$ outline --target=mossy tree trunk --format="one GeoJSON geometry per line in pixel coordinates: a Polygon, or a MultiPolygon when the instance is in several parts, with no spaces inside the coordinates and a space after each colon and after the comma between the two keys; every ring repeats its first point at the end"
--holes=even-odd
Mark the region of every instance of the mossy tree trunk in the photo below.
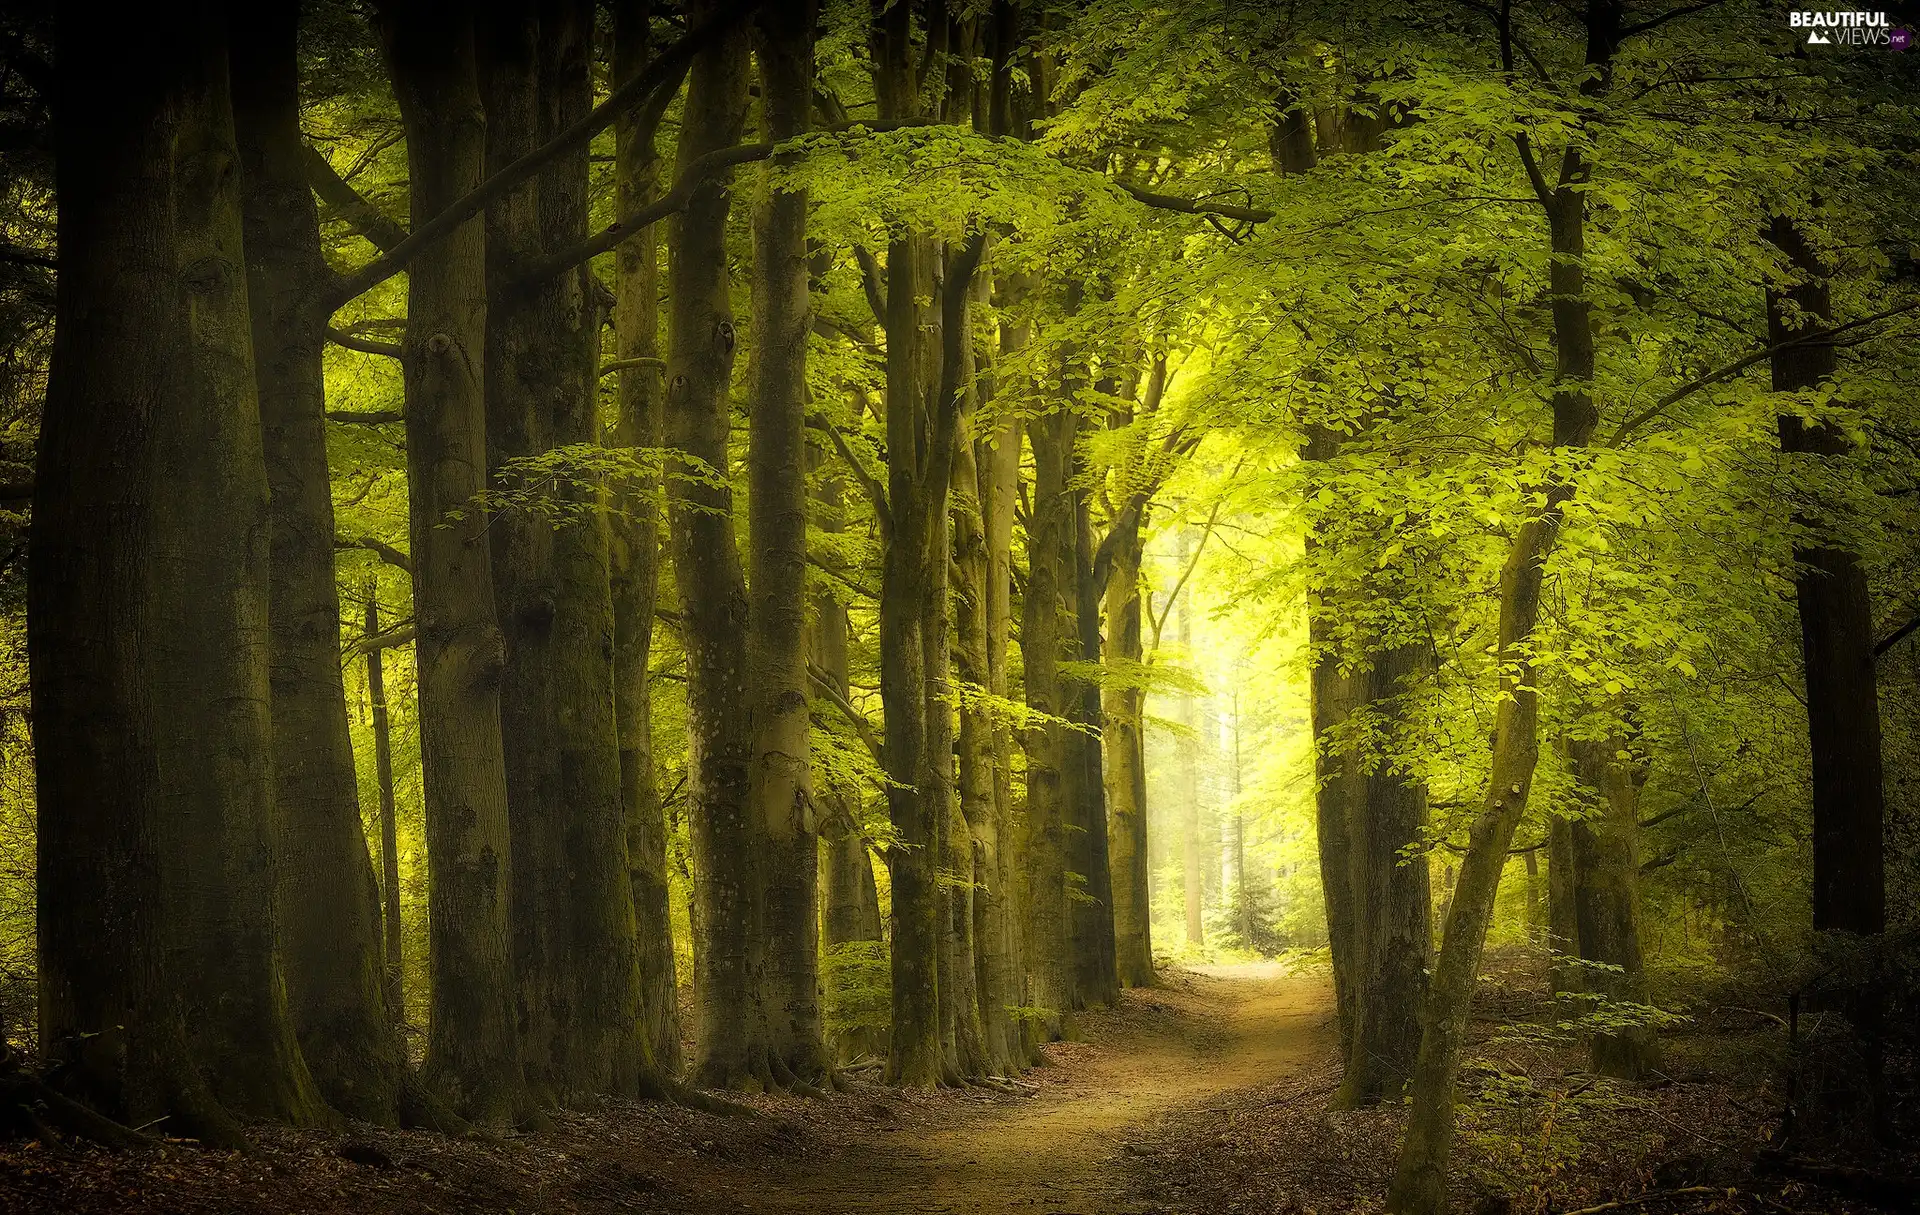
{"type": "Polygon", "coordinates": [[[384,977],[379,893],[362,825],[342,676],[339,597],[334,564],[334,516],[327,456],[322,352],[333,276],[322,259],[317,209],[308,181],[299,117],[296,11],[292,6],[236,6],[232,11],[232,89],[244,187],[243,220],[254,355],[271,513],[269,631],[278,908],[287,1002],[301,1050],[325,1100],[350,1117],[387,1125],[396,1122],[405,1061],[384,977]]]}
{"type": "MultiPolygon", "coordinates": [[[[1648,994],[1639,930],[1640,907],[1637,846],[1639,790],[1645,780],[1645,769],[1631,757],[1625,737],[1598,740],[1577,740],[1569,747],[1576,775],[1598,801],[1590,815],[1570,825],[1571,847],[1576,875],[1574,899],[1580,958],[1598,964],[1588,979],[1587,988],[1611,1001],[1647,1004],[1648,994]]],[[[1642,1080],[1659,1065],[1658,1045],[1651,1027],[1637,1026],[1614,1033],[1593,1034],[1589,1045],[1595,1072],[1628,1080],[1642,1080]]]]}
{"type": "MultiPolygon", "coordinates": [[[[1361,781],[1362,798],[1350,837],[1353,863],[1357,937],[1353,1039],[1341,1096],[1353,1104],[1368,1104],[1397,1098],[1411,1076],[1421,1037],[1420,1016],[1432,946],[1428,863],[1420,848],[1427,817],[1426,783],[1385,757],[1379,757],[1361,781]]],[[[1409,715],[1406,708],[1432,667],[1432,651],[1425,642],[1396,645],[1374,655],[1372,669],[1365,674],[1367,708],[1390,738],[1402,732],[1409,715]]]]}
{"type": "MultiPolygon", "coordinates": [[[[486,485],[486,405],[484,393],[487,287],[485,227],[474,219],[422,251],[409,265],[405,358],[407,454],[429,882],[431,1014],[424,1080],[461,1115],[485,1129],[508,1127],[530,1111],[520,1061],[510,917],[511,848],[500,709],[503,644],[496,618],[487,518],[471,504],[486,485]]],[[[393,0],[380,8],[388,60],[407,138],[412,223],[415,229],[477,186],[485,169],[485,131],[470,14],[436,0],[393,0]]]]}
{"type": "MultiPolygon", "coordinates": [[[[609,520],[610,574],[614,616],[615,707],[641,995],[642,1032],[654,1064],[664,1076],[677,1075],[681,1065],[680,1025],[666,852],[667,832],[654,768],[650,662],[661,556],[658,484],[650,477],[618,488],[609,520]]],[[[624,241],[615,252],[615,359],[628,365],[618,373],[616,413],[607,432],[610,445],[623,449],[659,448],[663,439],[664,363],[659,361],[659,256],[657,228],[650,225],[624,241]]],[[[658,192],[658,168],[652,130],[637,111],[630,111],[615,124],[615,183],[617,212],[630,215],[658,192]]],[[[614,87],[636,76],[648,61],[650,0],[621,0],[614,6],[614,87]]]]}
{"type": "MultiPolygon", "coordinates": [[[[765,939],[764,998],[771,1066],[777,1080],[810,1086],[826,1079],[833,1068],[822,1037],[818,960],[818,833],[810,774],[806,610],[807,521],[806,352],[811,328],[807,236],[807,193],[768,186],[755,207],[750,439],[748,458],[752,609],[748,653],[754,733],[750,796],[764,850],[761,857],[765,939]]],[[[812,103],[814,5],[797,0],[760,11],[758,61],[765,138],[776,143],[804,132],[812,103]]]]}
{"type": "MultiPolygon", "coordinates": [[[[1871,934],[1885,928],[1884,793],[1873,615],[1866,571],[1858,554],[1835,540],[1816,540],[1795,548],[1795,586],[1800,618],[1813,786],[1813,925],[1816,930],[1871,934]]],[[[1769,343],[1778,346],[1809,330],[1832,325],[1833,311],[1827,269],[1803,228],[1783,216],[1772,221],[1767,236],[1786,257],[1796,278],[1787,289],[1768,291],[1769,343]]],[[[1811,391],[1833,376],[1838,358],[1834,345],[1809,342],[1776,350],[1771,359],[1771,385],[1776,392],[1811,391]]],[[[1791,456],[1844,457],[1853,447],[1842,427],[1785,413],[1778,422],[1781,451],[1791,456]]],[[[1833,519],[1801,519],[1817,536],[1833,528],[1833,519]]]]}
{"type": "MultiPolygon", "coordinates": [[[[730,173],[706,176],[673,227],[668,287],[670,302],[666,444],[685,466],[668,470],[670,534],[688,666],[689,810],[694,868],[696,1051],[691,1070],[694,1083],[713,1088],[760,1087],[767,1079],[764,1020],[758,997],[761,908],[758,871],[761,835],[753,816],[750,790],[753,751],[752,692],[744,645],[749,624],[749,597],[737,546],[732,493],[728,482],[729,390],[736,345],[729,285],[726,231],[734,197],[730,173]]],[[[703,154],[738,144],[747,115],[749,66],[746,29],[731,30],[696,56],[691,68],[678,149],[678,174],[703,154]]],[[[688,13],[695,22],[713,16],[720,6],[708,0],[688,13]]]]}
{"type": "Polygon", "coordinates": [[[106,23],[71,5],[61,12],[55,147],[61,210],[56,334],[37,464],[29,559],[28,634],[35,731],[41,1040],[73,1092],[131,1124],[168,1116],[172,1128],[230,1148],[245,1142],[208,1083],[245,1115],[310,1121],[321,1112],[284,1007],[275,955],[270,825],[267,614],[269,503],[248,334],[237,158],[229,100],[224,32],[217,10],[139,11],[106,23]],[[188,875],[212,883],[194,906],[174,891],[188,875]],[[188,1017],[202,1046],[235,1030],[214,1054],[189,1048],[188,1017]],[[182,826],[206,832],[181,859],[182,826]],[[203,1001],[231,997],[213,1022],[203,1001]],[[206,973],[223,950],[225,973],[206,973]]]}

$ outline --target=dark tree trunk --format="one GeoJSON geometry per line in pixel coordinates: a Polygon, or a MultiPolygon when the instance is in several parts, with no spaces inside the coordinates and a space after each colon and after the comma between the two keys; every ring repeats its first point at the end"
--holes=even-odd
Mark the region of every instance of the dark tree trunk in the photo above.
{"type": "MultiPolygon", "coordinates": [[[[1871,603],[1866,573],[1857,554],[1839,544],[1817,542],[1795,550],[1813,784],[1813,925],[1816,930],[1871,934],[1883,930],[1885,922],[1883,767],[1871,603]]],[[[1776,218],[1768,237],[1786,254],[1800,280],[1792,288],[1768,293],[1769,343],[1778,346],[1808,329],[1831,326],[1833,306],[1825,268],[1804,234],[1790,219],[1776,218]]],[[[1813,342],[1777,350],[1771,358],[1772,388],[1780,393],[1815,389],[1835,372],[1836,352],[1832,345],[1813,342]]],[[[1779,420],[1781,451],[1790,455],[1845,456],[1852,446],[1838,426],[1784,414],[1779,420]]],[[[1826,522],[1802,519],[1818,535],[1826,522]]]]}
{"type": "Polygon", "coordinates": [[[38,458],[29,558],[28,631],[36,746],[38,931],[42,1044],[76,1093],[131,1124],[169,1116],[173,1129],[233,1148],[245,1142],[206,1081],[245,1115],[310,1120],[321,1112],[286,1015],[275,958],[268,767],[268,497],[248,336],[238,172],[219,13],[142,10],[106,23],[72,5],[61,13],[56,169],[61,206],[56,336],[38,458]],[[229,1034],[220,1053],[189,1049],[188,1018],[202,1042],[229,1034]],[[208,882],[194,899],[178,891],[181,879],[208,882]],[[221,973],[202,964],[225,953],[221,973]]]}
{"type": "MultiPolygon", "coordinates": [[[[484,1128],[504,1128],[529,1111],[516,1032],[510,908],[511,852],[500,709],[503,644],[496,619],[487,519],[471,502],[486,486],[486,410],[483,383],[487,313],[485,230],[472,220],[421,252],[409,266],[405,353],[407,450],[429,884],[431,1010],[425,1079],[458,1113],[484,1128]]],[[[484,169],[484,128],[470,14],[441,0],[393,0],[381,8],[389,63],[407,137],[412,225],[415,229],[478,185],[484,169]]]]}
{"type": "MultiPolygon", "coordinates": [[[[656,1068],[667,1077],[681,1070],[680,1025],[666,852],[667,832],[654,769],[649,666],[661,555],[656,487],[649,481],[623,486],[615,495],[616,510],[610,519],[610,574],[615,626],[614,663],[615,705],[641,995],[642,1033],[656,1068]]],[[[662,445],[664,362],[659,362],[657,229],[650,225],[621,244],[615,252],[615,359],[630,364],[618,374],[617,413],[608,433],[611,446],[630,451],[662,445]]],[[[658,168],[651,130],[643,128],[639,113],[631,111],[615,124],[616,209],[630,215],[657,193],[658,168]]],[[[615,8],[614,86],[635,77],[648,61],[650,0],[619,0],[615,8]]]]}
{"type": "MultiPolygon", "coordinates": [[[[691,1071],[696,1085],[718,1088],[761,1086],[768,1068],[758,990],[760,903],[757,885],[761,832],[753,818],[750,792],[754,734],[746,653],[750,607],[736,540],[728,467],[729,410],[727,397],[736,344],[729,292],[726,229],[733,202],[730,174],[706,177],[675,224],[669,274],[670,334],[666,412],[666,445],[694,469],[720,475],[717,483],[674,474],[669,480],[671,537],[688,662],[689,808],[694,863],[696,1055],[691,1071]]],[[[703,154],[738,144],[745,125],[749,68],[745,28],[730,32],[696,57],[691,70],[678,151],[679,174],[703,154]]],[[[720,6],[708,0],[688,14],[696,22],[711,16],[720,6]]]]}
{"type": "MultiPolygon", "coordinates": [[[[881,672],[889,814],[901,845],[891,853],[893,1020],[888,1077],[892,1083],[927,1087],[942,1079],[944,1068],[938,975],[942,935],[937,875],[946,799],[951,790],[952,753],[935,754],[933,738],[952,738],[931,719],[934,712],[947,713],[943,689],[928,686],[935,663],[928,647],[940,647],[938,667],[945,672],[945,603],[939,599],[941,628],[927,636],[934,579],[944,597],[946,460],[951,457],[935,433],[938,343],[927,339],[937,320],[925,300],[932,299],[935,250],[929,237],[905,233],[890,241],[885,271],[886,391],[889,517],[883,564],[880,616],[881,672]],[[940,570],[931,568],[935,540],[940,543],[940,570]],[[937,505],[928,482],[938,475],[937,505]]],[[[911,118],[921,113],[918,52],[912,44],[910,5],[894,4],[875,16],[876,99],[882,120],[911,118]]]]}
{"type": "MultiPolygon", "coordinates": [[[[1570,748],[1576,775],[1597,796],[1598,804],[1589,816],[1571,825],[1571,847],[1576,877],[1574,899],[1580,958],[1600,965],[1594,969],[1586,987],[1613,1002],[1647,1003],[1647,988],[1640,940],[1637,847],[1639,790],[1645,779],[1644,768],[1619,756],[1628,749],[1624,737],[1574,742],[1570,748]]],[[[1651,1028],[1640,1026],[1614,1033],[1593,1035],[1590,1045],[1594,1071],[1627,1080],[1642,1080],[1659,1065],[1658,1046],[1651,1028]]]]}
{"type": "MultiPolygon", "coordinates": [[[[1073,684],[1073,719],[1087,729],[1073,740],[1080,754],[1079,809],[1075,817],[1082,830],[1074,837],[1083,844],[1086,898],[1074,904],[1074,924],[1077,996],[1082,1005],[1109,1005],[1119,999],[1120,982],[1116,957],[1114,898],[1104,772],[1102,691],[1099,683],[1089,679],[1073,684]]],[[[1074,618],[1078,661],[1097,665],[1101,659],[1101,590],[1094,573],[1095,550],[1087,491],[1074,491],[1074,618]]],[[[1083,461],[1074,459],[1077,481],[1083,461]]]]}
{"type": "MultiPolygon", "coordinates": [[[[1027,423],[1034,458],[1035,480],[1027,528],[1028,572],[1022,604],[1021,646],[1024,657],[1025,701],[1030,708],[1056,718],[1065,717],[1075,699],[1058,668],[1078,650],[1077,624],[1066,609],[1065,594],[1073,582],[1073,501],[1068,489],[1074,419],[1059,409],[1027,423]]],[[[1050,1036],[1059,1037],[1075,1002],[1070,905],[1068,891],[1070,794],[1082,773],[1068,769],[1077,758],[1068,745],[1066,728],[1039,721],[1026,729],[1027,783],[1028,970],[1029,1002],[1046,1013],[1041,1028],[1050,1036]]]]}
{"type": "MultiPolygon", "coordinates": [[[[1427,816],[1427,790],[1424,782],[1381,761],[1362,779],[1364,801],[1350,836],[1355,874],[1358,949],[1353,1047],[1349,1055],[1343,1098],[1362,1105],[1396,1098],[1410,1079],[1421,1036],[1420,1014],[1431,950],[1429,871],[1425,855],[1405,856],[1407,849],[1419,847],[1427,816]]],[[[1395,646],[1377,655],[1366,678],[1368,707],[1389,730],[1406,721],[1405,705],[1431,667],[1431,651],[1423,642],[1395,646]]]]}
{"type": "Polygon", "coordinates": [[[384,985],[379,894],[362,826],[342,677],[339,598],[334,567],[334,519],[327,456],[322,352],[332,275],[324,263],[299,122],[296,7],[288,5],[234,6],[232,84],[245,194],[243,209],[253,345],[271,510],[269,629],[279,913],[288,1005],[304,1057],[326,1101],[352,1118],[393,1125],[405,1062],[384,985]]]}
{"type": "MultiPolygon", "coordinates": [[[[822,1036],[818,959],[818,835],[810,771],[808,689],[806,669],[807,449],[805,435],[807,348],[811,327],[807,235],[807,194],[768,186],[755,207],[750,441],[748,458],[752,604],[748,656],[754,730],[751,806],[764,839],[761,876],[765,902],[763,997],[774,1077],[811,1087],[832,1071],[822,1036]]],[[[777,143],[805,132],[812,103],[814,5],[796,0],[761,11],[758,56],[764,138],[777,143]]]]}

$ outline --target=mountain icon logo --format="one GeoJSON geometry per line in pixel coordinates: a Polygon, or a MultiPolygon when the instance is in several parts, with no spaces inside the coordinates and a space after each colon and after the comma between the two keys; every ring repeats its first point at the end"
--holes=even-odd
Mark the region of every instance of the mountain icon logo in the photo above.
{"type": "Polygon", "coordinates": [[[1810,33],[1807,41],[1809,45],[1830,45],[1831,39],[1817,30],[1815,30],[1810,33]]]}

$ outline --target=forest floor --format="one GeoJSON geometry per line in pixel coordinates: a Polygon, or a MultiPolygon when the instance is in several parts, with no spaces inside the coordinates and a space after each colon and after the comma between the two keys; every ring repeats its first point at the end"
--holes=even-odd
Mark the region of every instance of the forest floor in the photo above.
{"type": "MultiPolygon", "coordinates": [[[[1337,1079],[1329,987],[1323,975],[1263,964],[1167,970],[1161,987],[1128,992],[1119,1007],[1082,1014],[1076,1040],[1047,1046],[1049,1065],[1026,1074],[1024,1094],[985,1089],[902,1092],[858,1082],[828,1098],[747,1097],[762,1117],[721,1117],[657,1103],[619,1103],[558,1116],[554,1132],[487,1141],[458,1141],[420,1132],[257,1130],[255,1152],[238,1156],[176,1146],[145,1153],[108,1153],[73,1144],[0,1143],[0,1211],[10,1215],[227,1215],[431,1215],[480,1211],[502,1215],[951,1213],[955,1215],[1222,1215],[1379,1210],[1403,1124],[1398,1108],[1337,1112],[1327,1107],[1337,1079]]],[[[1476,1046],[1464,1077],[1455,1210],[1483,1215],[1531,1215],[1593,1207],[1654,1215],[1743,1215],[1909,1209],[1902,1201],[1878,1206],[1751,1167],[1774,1109],[1756,1074],[1739,1068],[1768,1056],[1772,1023],[1741,1008],[1696,1011],[1693,1032],[1674,1037],[1661,1083],[1626,1093],[1582,1077],[1577,1054],[1512,1029],[1544,1014],[1524,967],[1490,975],[1477,1003],[1476,1046]]]]}

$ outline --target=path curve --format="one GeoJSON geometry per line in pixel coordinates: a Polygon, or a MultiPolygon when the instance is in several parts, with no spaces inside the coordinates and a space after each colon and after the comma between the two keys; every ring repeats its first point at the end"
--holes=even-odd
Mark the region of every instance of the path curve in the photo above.
{"type": "Polygon", "coordinates": [[[1127,1132],[1171,1111],[1196,1106],[1221,1093],[1270,1083],[1317,1058],[1324,1049],[1329,998],[1324,979],[1289,975],[1276,964],[1196,968],[1174,973],[1166,987],[1129,992],[1120,1009],[1085,1016],[1082,1041],[1048,1048],[1059,1065],[1040,1071],[1040,1093],[1022,1100],[997,1097],[955,1107],[953,1099],[901,1097],[868,1105],[873,1119],[841,1135],[823,1156],[787,1162],[773,1170],[771,1191],[758,1194],[752,1208],[769,1213],[963,1215],[1111,1215],[1122,1210],[1113,1159],[1126,1148],[1127,1132]]]}

